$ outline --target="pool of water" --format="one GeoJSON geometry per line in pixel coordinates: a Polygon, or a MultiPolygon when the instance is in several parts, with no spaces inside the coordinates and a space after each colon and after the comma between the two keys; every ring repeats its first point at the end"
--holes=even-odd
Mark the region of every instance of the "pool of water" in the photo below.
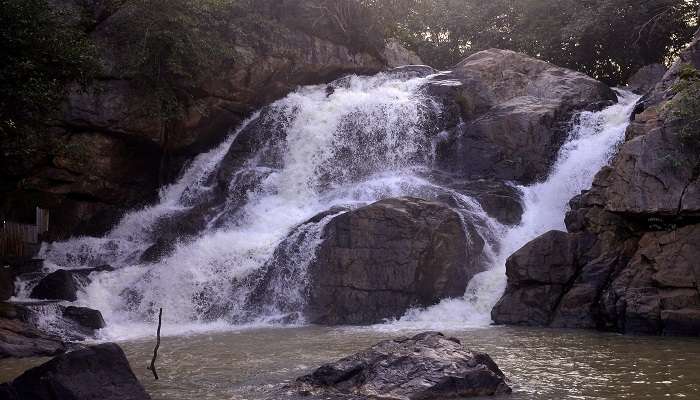
{"type": "MultiPolygon", "coordinates": [[[[700,340],[687,338],[639,337],[592,332],[518,328],[491,327],[444,333],[460,338],[466,347],[489,353],[507,375],[514,390],[508,398],[514,400],[539,399],[654,399],[677,398],[700,399],[700,340]]],[[[150,360],[154,343],[150,340],[121,342],[135,373],[155,400],[211,399],[216,400],[271,399],[280,398],[280,391],[284,384],[326,362],[337,359],[369,346],[383,339],[414,334],[409,331],[392,331],[374,328],[342,328],[303,327],[299,328],[267,328],[163,338],[157,363],[160,380],[156,382],[146,367],[150,360]]],[[[26,359],[22,360],[0,360],[0,381],[10,380],[26,369],[47,359],[26,359]]]]}

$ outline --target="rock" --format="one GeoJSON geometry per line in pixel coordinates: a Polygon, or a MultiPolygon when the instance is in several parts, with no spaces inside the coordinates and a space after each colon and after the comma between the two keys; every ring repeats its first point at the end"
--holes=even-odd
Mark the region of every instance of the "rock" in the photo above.
{"type": "Polygon", "coordinates": [[[623,145],[609,167],[604,168],[596,175],[591,189],[572,199],[566,221],[568,233],[547,234],[535,240],[514,254],[507,264],[508,285],[505,294],[493,311],[492,316],[497,323],[534,325],[573,328],[594,328],[625,333],[700,336],[700,270],[696,261],[700,256],[700,222],[700,198],[697,194],[700,154],[690,146],[685,145],[677,138],[677,129],[666,110],[668,102],[674,94],[669,90],[677,79],[680,65],[688,62],[700,67],[700,38],[698,36],[658,84],[644,96],[636,108],[623,145]],[[550,277],[561,275],[568,278],[566,284],[554,283],[550,277]],[[567,249],[565,254],[557,254],[556,248],[567,249]]]}
{"type": "Polygon", "coordinates": [[[364,398],[393,399],[399,400],[418,399],[424,400],[498,395],[512,392],[504,375],[495,363],[487,354],[467,351],[457,339],[446,337],[440,333],[426,332],[410,338],[402,338],[384,341],[366,350],[321,367],[310,374],[299,378],[294,386],[301,393],[320,395],[352,395],[364,398]]]}
{"type": "Polygon", "coordinates": [[[646,93],[653,89],[656,85],[664,76],[668,69],[663,64],[650,64],[639,69],[629,80],[627,84],[627,89],[641,95],[646,93]]]}
{"type": "Polygon", "coordinates": [[[578,251],[576,242],[568,233],[557,231],[551,231],[529,243],[515,253],[507,260],[506,267],[508,282],[508,287],[504,295],[492,311],[492,319],[499,324],[536,325],[549,325],[553,312],[567,285],[571,283],[577,271],[575,260],[578,251]]]}
{"type": "Polygon", "coordinates": [[[84,1],[68,0],[73,19],[82,20],[83,15],[94,15],[95,24],[89,32],[102,58],[105,79],[97,79],[89,90],[72,89],[65,100],[63,117],[49,133],[58,143],[50,149],[54,154],[31,154],[23,157],[22,163],[0,163],[0,179],[3,183],[0,212],[9,217],[32,212],[37,205],[52,211],[48,240],[59,240],[76,235],[100,236],[113,226],[125,210],[142,206],[156,200],[159,186],[175,177],[188,160],[218,143],[254,110],[282,97],[301,85],[325,83],[349,74],[374,74],[388,67],[385,58],[390,56],[393,62],[417,61],[395,44],[385,49],[382,35],[368,27],[356,32],[337,32],[337,25],[312,16],[319,8],[310,7],[307,1],[256,1],[256,10],[267,23],[257,23],[250,16],[231,13],[227,41],[235,55],[206,81],[193,87],[183,87],[184,95],[192,98],[191,107],[170,124],[167,136],[161,132],[161,123],[152,113],[141,89],[132,85],[131,78],[121,67],[131,56],[131,48],[115,38],[124,37],[115,32],[129,16],[128,4],[108,8],[84,1]],[[4,178],[6,169],[12,178],[4,178]]]}
{"type": "Polygon", "coordinates": [[[78,299],[78,291],[89,282],[86,271],[95,271],[92,269],[86,269],[71,271],[60,269],[47,275],[41,279],[31,292],[30,297],[34,299],[51,300],[61,300],[74,301],[78,299]]]}
{"type": "Polygon", "coordinates": [[[0,303],[0,358],[15,357],[28,357],[51,356],[64,352],[66,348],[60,338],[41,332],[29,323],[31,312],[28,308],[19,305],[15,305],[8,303],[0,303]]]}
{"type": "Polygon", "coordinates": [[[111,400],[145,400],[150,398],[131,370],[128,361],[120,347],[112,343],[106,343],[77,350],[57,357],[37,367],[30,369],[0,390],[13,393],[16,400],[53,400],[59,398],[63,400],[86,400],[90,399],[111,400]]]}
{"type": "Polygon", "coordinates": [[[310,293],[306,315],[310,322],[329,325],[344,324],[367,324],[380,322],[387,318],[398,318],[410,308],[430,306],[445,298],[463,296],[468,282],[476,274],[484,270],[482,255],[484,242],[471,226],[463,224],[459,214],[443,204],[412,198],[386,199],[335,217],[326,225],[316,258],[309,267],[310,293]]]}
{"type": "Polygon", "coordinates": [[[82,307],[68,306],[63,311],[63,317],[76,322],[81,326],[93,330],[103,329],[106,325],[100,311],[82,307]]]}
{"type": "Polygon", "coordinates": [[[32,290],[30,297],[36,299],[77,301],[77,293],[83,282],[79,276],[69,271],[60,269],[43,278],[32,290]]]}
{"type": "Polygon", "coordinates": [[[438,147],[438,166],[444,170],[460,174],[468,179],[483,179],[494,178],[526,184],[539,180],[546,176],[566,135],[566,129],[575,112],[591,108],[591,104],[601,104],[616,100],[614,92],[604,84],[580,73],[555,66],[515,52],[495,49],[490,49],[476,53],[459,63],[452,72],[438,76],[429,86],[428,92],[444,99],[446,103],[457,104],[446,108],[456,110],[464,123],[456,126],[438,147]]]}
{"type": "Polygon", "coordinates": [[[420,65],[424,64],[423,62],[417,54],[407,49],[396,39],[389,39],[382,54],[386,61],[387,67],[399,67],[409,65],[420,65]]]}

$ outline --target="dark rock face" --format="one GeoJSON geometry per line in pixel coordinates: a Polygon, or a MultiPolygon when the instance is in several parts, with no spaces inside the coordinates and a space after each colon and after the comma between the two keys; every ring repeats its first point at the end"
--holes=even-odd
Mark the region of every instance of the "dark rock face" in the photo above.
{"type": "Polygon", "coordinates": [[[592,189],[571,200],[571,211],[566,215],[567,232],[551,232],[527,245],[512,256],[507,263],[508,287],[505,294],[493,311],[492,316],[497,323],[577,328],[593,328],[629,333],[700,336],[700,291],[698,261],[700,254],[700,199],[695,188],[699,186],[700,156],[697,150],[680,142],[676,125],[671,121],[665,106],[674,95],[671,90],[681,63],[694,62],[696,67],[700,66],[700,42],[696,41],[682,54],[681,58],[655,87],[640,101],[626,136],[627,140],[609,167],[603,168],[596,177],[592,189]]]}
{"type": "Polygon", "coordinates": [[[668,69],[663,64],[650,64],[639,69],[629,80],[627,85],[627,89],[636,93],[642,95],[652,90],[656,85],[664,76],[668,69]]]}
{"type": "Polygon", "coordinates": [[[408,308],[433,305],[445,298],[462,296],[470,279],[477,273],[484,270],[481,257],[484,241],[469,225],[465,228],[458,214],[444,204],[411,198],[385,200],[335,217],[324,229],[323,240],[318,250],[316,259],[310,267],[310,297],[306,314],[310,322],[324,324],[365,324],[379,322],[386,318],[400,317],[408,308]]]}
{"type": "Polygon", "coordinates": [[[81,326],[93,330],[104,328],[106,325],[104,319],[99,311],[83,307],[68,306],[63,311],[63,317],[76,322],[81,326]]]}
{"type": "Polygon", "coordinates": [[[428,88],[429,93],[445,99],[448,108],[458,113],[464,123],[455,127],[444,142],[438,148],[438,166],[444,170],[458,173],[465,178],[510,180],[520,183],[531,183],[546,176],[559,148],[565,139],[566,129],[575,112],[590,108],[594,104],[601,104],[616,100],[616,95],[604,84],[580,73],[558,67],[524,55],[510,51],[491,49],[474,54],[457,65],[452,72],[437,78],[428,88]]]}
{"type": "MultiPolygon", "coordinates": [[[[238,54],[223,69],[212,75],[212,80],[190,90],[195,104],[181,120],[174,121],[168,135],[162,135],[160,121],[147,113],[143,96],[115,67],[128,56],[113,39],[113,31],[125,12],[119,7],[101,11],[91,35],[103,57],[107,79],[96,80],[93,90],[72,92],[65,102],[65,116],[49,134],[64,142],[62,147],[80,150],[37,156],[22,166],[0,165],[0,177],[7,169],[13,171],[6,181],[15,183],[15,191],[1,195],[0,212],[15,219],[32,213],[36,205],[53,211],[48,239],[61,239],[77,234],[100,235],[116,222],[123,211],[153,201],[162,180],[177,173],[186,160],[221,141],[229,131],[254,110],[285,95],[298,86],[327,82],[347,74],[372,74],[384,69],[390,56],[391,62],[418,61],[395,44],[382,55],[382,50],[354,49],[348,44],[359,42],[358,38],[343,36],[343,41],[303,21],[303,2],[289,1],[282,7],[279,1],[270,2],[259,10],[276,23],[276,29],[262,32],[232,30],[230,41],[238,54]]],[[[60,2],[77,15],[98,13],[93,2],[72,1],[60,2]],[[96,9],[81,10],[85,6],[96,9]]],[[[383,43],[380,35],[373,41],[383,43]]]]}
{"type": "Polygon", "coordinates": [[[35,299],[58,300],[74,301],[77,300],[77,293],[80,287],[79,276],[67,270],[58,270],[43,278],[32,290],[30,296],[35,299]]]}
{"type": "Polygon", "coordinates": [[[21,275],[35,274],[40,272],[43,266],[43,260],[31,260],[19,257],[0,257],[0,301],[4,301],[9,299],[14,295],[15,289],[15,280],[21,275]]]}
{"type": "Polygon", "coordinates": [[[12,382],[5,385],[0,389],[0,393],[10,393],[10,400],[52,400],[56,399],[69,400],[144,400],[151,399],[134,375],[122,350],[116,344],[108,343],[89,347],[58,356],[43,365],[30,369],[12,382]]]}
{"type": "Polygon", "coordinates": [[[52,356],[64,352],[66,349],[64,344],[60,338],[44,333],[32,326],[28,321],[32,312],[25,307],[4,303],[0,303],[0,358],[15,357],[19,358],[24,357],[52,356]]]}
{"type": "Polygon", "coordinates": [[[364,398],[394,399],[398,400],[419,399],[429,400],[433,399],[460,398],[476,396],[489,396],[511,392],[504,375],[492,359],[486,353],[478,353],[465,350],[459,340],[447,337],[435,332],[427,332],[411,337],[384,341],[366,350],[321,367],[309,375],[301,377],[293,387],[303,393],[318,395],[352,395],[364,398]]]}

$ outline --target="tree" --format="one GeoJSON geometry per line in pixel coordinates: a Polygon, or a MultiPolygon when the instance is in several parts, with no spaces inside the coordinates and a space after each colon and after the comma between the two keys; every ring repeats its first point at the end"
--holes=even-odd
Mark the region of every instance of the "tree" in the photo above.
{"type": "Polygon", "coordinates": [[[439,68],[449,68],[464,57],[474,52],[493,47],[515,50],[567,67],[579,70],[612,84],[623,84],[638,68],[651,63],[666,62],[691,40],[697,24],[695,13],[700,5],[698,0],[512,0],[491,0],[487,2],[474,0],[361,0],[364,6],[374,11],[387,36],[397,38],[405,45],[416,52],[427,62],[439,68]]]}

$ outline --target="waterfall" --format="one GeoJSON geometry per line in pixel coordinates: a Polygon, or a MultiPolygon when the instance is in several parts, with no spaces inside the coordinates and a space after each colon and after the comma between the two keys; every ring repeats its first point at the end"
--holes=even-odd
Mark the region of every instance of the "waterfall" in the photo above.
{"type": "Polygon", "coordinates": [[[571,198],[590,188],[596,173],[609,162],[624,139],[630,116],[640,96],[627,91],[617,90],[619,102],[598,112],[584,112],[578,115],[571,128],[566,141],[559,151],[555,164],[546,180],[520,189],[523,194],[524,212],[521,223],[517,226],[503,230],[498,240],[499,250],[490,269],[473,278],[463,299],[448,299],[426,310],[412,309],[401,319],[378,329],[429,329],[446,330],[485,326],[491,322],[490,312],[506,288],[505,264],[508,257],[530,241],[551,230],[566,230],[564,220],[571,198]]]}
{"type": "Polygon", "coordinates": [[[489,324],[491,308],[503,292],[505,284],[504,267],[506,256],[542,232],[562,228],[567,200],[591,184],[594,173],[607,162],[617,143],[621,142],[636,96],[621,92],[621,102],[600,112],[581,113],[547,181],[521,189],[526,209],[521,226],[506,227],[489,217],[474,199],[430,179],[436,143],[444,136],[439,123],[443,109],[423,88],[432,77],[426,73],[386,73],[370,77],[350,76],[326,85],[304,87],[258,112],[217,147],[193,160],[176,183],[161,190],[159,203],[128,214],[108,233],[100,238],[83,237],[42,246],[41,254],[49,268],[78,268],[108,264],[116,268],[114,272],[92,273],[92,281],[79,295],[78,304],[101,310],[108,325],[102,333],[105,339],[124,339],[151,335],[155,310],[164,307],[164,334],[170,335],[273,323],[303,323],[303,315],[291,319],[272,304],[253,317],[245,307],[247,297],[254,291],[254,276],[274,262],[274,253],[290,235],[303,238],[304,245],[293,249],[293,257],[289,261],[293,278],[274,282],[276,300],[292,304],[304,302],[301,296],[307,266],[313,260],[323,227],[335,213],[313,218],[329,210],[352,209],[389,197],[412,196],[433,199],[451,197],[453,205],[486,241],[485,254],[493,268],[473,278],[463,299],[450,299],[426,310],[411,310],[400,320],[384,325],[390,329],[423,326],[439,330],[441,323],[456,327],[489,324]],[[187,237],[168,242],[165,237],[175,224],[190,231],[187,237]],[[163,257],[152,259],[145,255],[162,251],[163,257]]]}

